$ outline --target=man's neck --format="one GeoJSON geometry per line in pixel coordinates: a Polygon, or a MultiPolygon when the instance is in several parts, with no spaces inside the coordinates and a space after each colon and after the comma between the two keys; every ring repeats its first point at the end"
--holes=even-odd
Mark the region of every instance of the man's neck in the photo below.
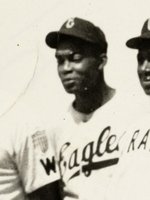
{"type": "Polygon", "coordinates": [[[105,104],[106,103],[113,97],[115,93],[115,89],[109,87],[108,85],[104,84],[103,85],[95,90],[93,90],[83,94],[79,94],[75,95],[75,100],[73,104],[73,105],[75,109],[76,110],[83,113],[88,114],[94,111],[105,104]]]}

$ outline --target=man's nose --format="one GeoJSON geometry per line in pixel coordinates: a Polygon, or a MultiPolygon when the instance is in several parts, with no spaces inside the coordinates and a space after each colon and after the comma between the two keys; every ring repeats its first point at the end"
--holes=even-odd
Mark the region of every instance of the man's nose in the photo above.
{"type": "Polygon", "coordinates": [[[150,61],[149,60],[145,60],[142,68],[144,72],[145,71],[149,71],[150,73],[150,61]]]}
{"type": "Polygon", "coordinates": [[[72,71],[72,64],[69,60],[65,60],[63,64],[63,69],[65,72],[72,71]]]}

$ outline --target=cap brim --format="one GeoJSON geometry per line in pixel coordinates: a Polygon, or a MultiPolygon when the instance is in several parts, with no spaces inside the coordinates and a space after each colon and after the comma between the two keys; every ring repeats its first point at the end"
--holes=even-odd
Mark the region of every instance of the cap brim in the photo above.
{"type": "Polygon", "coordinates": [[[58,31],[54,31],[56,32],[52,32],[48,33],[48,34],[45,39],[46,44],[50,47],[56,49],[58,45],[60,37],[63,36],[71,37],[80,39],[81,40],[92,43],[96,45],[100,46],[104,45],[104,42],[106,46],[107,44],[107,42],[103,41],[102,40],[101,44],[99,44],[95,42],[91,41],[91,40],[81,36],[77,36],[76,34],[72,33],[66,33],[68,34],[58,31]]]}
{"type": "Polygon", "coordinates": [[[57,44],[59,32],[51,32],[46,36],[45,41],[48,46],[52,48],[57,48],[57,44]]]}
{"type": "Polygon", "coordinates": [[[150,38],[144,38],[140,36],[141,37],[137,37],[129,39],[126,43],[126,46],[133,49],[139,49],[145,47],[150,47],[150,38]]]}
{"type": "Polygon", "coordinates": [[[79,36],[78,37],[74,34],[72,33],[68,34],[70,33],[65,34],[67,33],[62,33],[58,31],[56,32],[50,32],[46,37],[45,41],[48,46],[52,48],[55,48],[56,49],[58,45],[60,37],[63,36],[71,37],[81,39],[85,41],[86,41],[86,39],[79,36]]]}

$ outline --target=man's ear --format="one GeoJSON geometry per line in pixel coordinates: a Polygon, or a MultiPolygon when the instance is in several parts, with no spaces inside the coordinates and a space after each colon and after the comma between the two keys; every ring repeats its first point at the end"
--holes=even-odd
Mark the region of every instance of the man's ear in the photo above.
{"type": "Polygon", "coordinates": [[[99,61],[100,59],[99,68],[97,69],[102,70],[106,64],[108,59],[106,54],[104,53],[103,53],[98,57],[100,58],[99,61]]]}

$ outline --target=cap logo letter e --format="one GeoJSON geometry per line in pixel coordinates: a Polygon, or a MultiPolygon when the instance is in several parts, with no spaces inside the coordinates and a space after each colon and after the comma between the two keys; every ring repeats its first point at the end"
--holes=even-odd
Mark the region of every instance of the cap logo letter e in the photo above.
{"type": "Polygon", "coordinates": [[[75,22],[74,23],[74,18],[70,18],[66,23],[66,28],[72,28],[74,26],[75,22]]]}

